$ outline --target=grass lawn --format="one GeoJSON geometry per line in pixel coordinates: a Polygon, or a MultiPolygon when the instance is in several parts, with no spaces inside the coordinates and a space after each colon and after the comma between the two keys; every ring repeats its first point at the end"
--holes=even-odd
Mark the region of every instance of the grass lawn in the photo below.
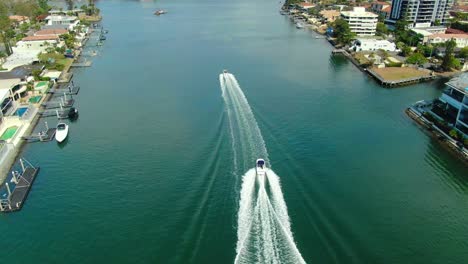
{"type": "Polygon", "coordinates": [[[384,79],[388,81],[395,81],[409,78],[413,78],[425,76],[429,76],[430,75],[430,71],[426,70],[419,70],[414,68],[406,67],[387,67],[385,68],[372,68],[373,71],[379,75],[384,79]]]}
{"type": "Polygon", "coordinates": [[[65,58],[63,59],[57,60],[57,63],[60,64],[64,65],[64,69],[63,72],[67,72],[71,65],[73,61],[73,59],[69,58],[65,58]]]}

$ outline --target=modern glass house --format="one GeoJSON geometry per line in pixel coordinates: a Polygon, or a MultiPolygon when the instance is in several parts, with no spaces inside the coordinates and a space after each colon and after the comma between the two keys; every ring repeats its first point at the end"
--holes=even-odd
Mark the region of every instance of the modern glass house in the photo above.
{"type": "Polygon", "coordinates": [[[446,83],[447,87],[443,92],[440,98],[435,100],[431,111],[443,119],[448,123],[452,125],[455,129],[464,134],[465,137],[468,137],[468,74],[464,74],[460,76],[452,79],[446,83]]]}

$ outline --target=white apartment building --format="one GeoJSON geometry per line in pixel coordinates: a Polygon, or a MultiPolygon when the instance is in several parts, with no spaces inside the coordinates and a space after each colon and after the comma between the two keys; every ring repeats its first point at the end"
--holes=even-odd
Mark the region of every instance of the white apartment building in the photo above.
{"type": "Polygon", "coordinates": [[[418,27],[418,25],[434,25],[436,21],[440,22],[441,24],[445,24],[450,19],[449,11],[453,4],[454,0],[392,0],[392,8],[390,16],[390,20],[396,21],[405,17],[408,22],[410,22],[410,27],[418,27]]]}
{"type": "Polygon", "coordinates": [[[365,11],[365,7],[354,7],[352,11],[341,11],[341,18],[348,22],[350,28],[352,32],[356,33],[357,36],[375,36],[378,19],[378,15],[370,12],[365,11]]]}

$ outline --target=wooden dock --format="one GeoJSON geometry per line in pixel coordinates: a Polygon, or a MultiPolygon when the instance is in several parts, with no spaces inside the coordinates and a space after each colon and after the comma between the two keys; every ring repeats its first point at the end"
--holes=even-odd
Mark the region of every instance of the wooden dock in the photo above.
{"type": "Polygon", "coordinates": [[[389,80],[385,79],[377,73],[373,71],[374,70],[368,68],[367,71],[370,75],[374,78],[383,86],[392,87],[402,86],[428,81],[433,80],[437,77],[435,75],[417,76],[418,77],[407,78],[396,80],[389,80]]]}
{"type": "Polygon", "coordinates": [[[56,93],[70,95],[77,95],[79,93],[80,87],[81,86],[69,86],[66,88],[50,89],[48,93],[54,94],[56,93]]]}
{"type": "Polygon", "coordinates": [[[39,115],[42,117],[51,117],[56,116],[58,120],[59,119],[70,119],[68,115],[69,110],[68,109],[64,110],[52,109],[47,109],[39,113],[39,115]]]}
{"type": "Polygon", "coordinates": [[[15,187],[15,188],[9,197],[0,201],[0,211],[5,213],[17,211],[21,210],[29,193],[33,183],[39,171],[39,167],[35,168],[27,167],[24,171],[18,178],[18,182],[15,187]]]}
{"type": "Polygon", "coordinates": [[[48,108],[46,109],[59,108],[65,108],[72,107],[74,103],[74,99],[67,99],[69,100],[59,101],[50,101],[42,104],[41,106],[48,108]]]}
{"type": "Polygon", "coordinates": [[[37,134],[23,137],[28,143],[37,142],[47,142],[51,141],[54,137],[56,132],[56,128],[49,128],[45,131],[42,131],[37,134]]]}
{"type": "Polygon", "coordinates": [[[71,67],[88,67],[92,66],[92,62],[90,61],[86,61],[82,62],[77,62],[72,64],[71,67]]]}

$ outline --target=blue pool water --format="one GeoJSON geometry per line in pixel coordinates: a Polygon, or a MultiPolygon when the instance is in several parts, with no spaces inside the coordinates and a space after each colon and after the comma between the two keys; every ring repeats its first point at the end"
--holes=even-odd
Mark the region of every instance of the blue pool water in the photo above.
{"type": "Polygon", "coordinates": [[[28,108],[26,107],[21,107],[23,108],[18,108],[15,113],[17,115],[20,117],[22,117],[25,112],[26,112],[28,108]]]}

